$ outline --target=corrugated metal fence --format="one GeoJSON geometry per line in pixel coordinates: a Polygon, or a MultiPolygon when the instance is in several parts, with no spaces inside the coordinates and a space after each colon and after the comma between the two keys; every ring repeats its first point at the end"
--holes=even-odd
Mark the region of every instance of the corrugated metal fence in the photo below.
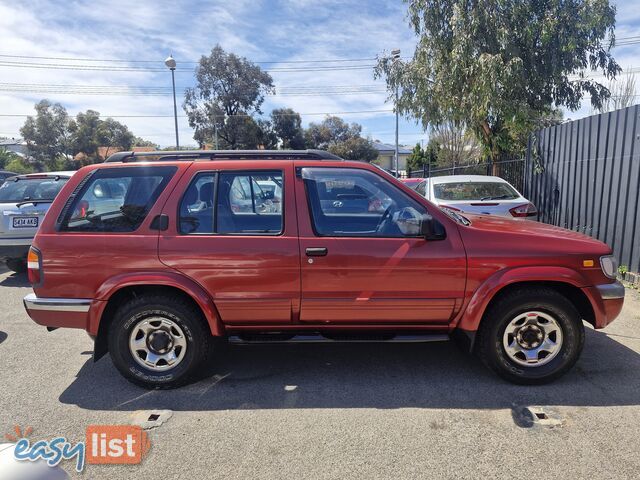
{"type": "Polygon", "coordinates": [[[626,265],[630,271],[640,272],[640,237],[637,233],[640,223],[639,197],[640,193],[640,104],[612,112],[593,116],[541,130],[531,136],[527,154],[523,193],[538,207],[541,221],[578,231],[599,239],[611,246],[621,265],[626,265]]]}

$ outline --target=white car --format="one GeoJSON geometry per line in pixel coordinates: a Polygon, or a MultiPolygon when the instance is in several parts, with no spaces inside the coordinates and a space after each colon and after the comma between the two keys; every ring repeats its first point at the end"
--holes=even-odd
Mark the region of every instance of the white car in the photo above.
{"type": "Polygon", "coordinates": [[[26,271],[26,257],[30,246],[40,224],[51,203],[62,187],[75,172],[71,171],[51,172],[17,175],[7,178],[0,187],[0,260],[5,262],[9,269],[16,272],[26,271]]]}
{"type": "Polygon", "coordinates": [[[482,214],[495,215],[514,218],[524,218],[537,217],[538,212],[535,206],[524,197],[510,184],[500,177],[476,175],[455,175],[428,178],[413,188],[418,192],[423,195],[429,200],[442,208],[473,214],[482,214]]]}

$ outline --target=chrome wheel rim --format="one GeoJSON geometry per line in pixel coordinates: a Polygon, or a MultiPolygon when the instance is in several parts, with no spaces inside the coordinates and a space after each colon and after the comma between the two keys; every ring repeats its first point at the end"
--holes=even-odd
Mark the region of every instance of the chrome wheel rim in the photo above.
{"type": "Polygon", "coordinates": [[[503,345],[505,352],[511,361],[526,367],[539,367],[548,363],[555,358],[562,348],[563,339],[562,330],[558,322],[549,314],[537,311],[528,311],[518,315],[509,322],[503,334],[503,345]]]}
{"type": "Polygon", "coordinates": [[[177,323],[164,317],[149,317],[137,323],[130,333],[129,344],[130,351],[135,361],[141,366],[154,371],[165,371],[176,367],[184,358],[187,348],[186,338],[183,331],[177,323]]]}

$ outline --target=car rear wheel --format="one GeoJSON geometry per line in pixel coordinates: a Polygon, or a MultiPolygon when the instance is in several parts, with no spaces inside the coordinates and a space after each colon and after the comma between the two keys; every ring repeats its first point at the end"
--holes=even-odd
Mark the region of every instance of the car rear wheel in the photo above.
{"type": "Polygon", "coordinates": [[[27,268],[27,261],[23,258],[11,258],[6,260],[6,265],[8,269],[14,272],[18,273],[22,273],[26,272],[27,268]]]}
{"type": "Polygon", "coordinates": [[[563,295],[552,289],[540,287],[515,290],[505,295],[490,307],[485,316],[479,332],[478,345],[478,352],[483,362],[502,377],[512,382],[522,384],[540,384],[549,382],[563,375],[575,364],[582,350],[584,342],[584,328],[580,315],[572,303],[563,295]]]}
{"type": "Polygon", "coordinates": [[[206,327],[201,312],[190,302],[178,296],[143,295],[125,304],[116,312],[108,332],[109,351],[114,363],[120,372],[130,381],[145,388],[173,388],[184,385],[192,379],[198,368],[206,358],[211,335],[206,327]]]}

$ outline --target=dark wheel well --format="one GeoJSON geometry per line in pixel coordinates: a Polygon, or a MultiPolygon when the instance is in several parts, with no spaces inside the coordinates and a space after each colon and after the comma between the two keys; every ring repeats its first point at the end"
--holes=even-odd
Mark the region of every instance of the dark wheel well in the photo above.
{"type": "MultiPolygon", "coordinates": [[[[575,307],[578,311],[582,319],[595,326],[595,315],[592,307],[588,299],[585,295],[578,287],[562,282],[545,281],[541,282],[531,281],[533,282],[519,282],[508,285],[499,290],[492,298],[484,311],[483,316],[478,329],[479,330],[487,314],[490,310],[492,305],[511,292],[515,290],[526,288],[545,287],[555,290],[569,300],[575,307]]],[[[472,351],[476,346],[476,342],[472,340],[472,351]]]]}
{"type": "MultiPolygon", "coordinates": [[[[202,314],[201,319],[206,318],[200,307],[192,297],[179,288],[161,285],[137,285],[135,286],[125,287],[119,290],[109,298],[107,305],[101,317],[98,334],[95,340],[94,353],[94,361],[98,360],[108,352],[107,337],[109,326],[118,308],[124,304],[131,300],[147,294],[161,294],[168,297],[173,296],[178,296],[190,303],[202,314]]],[[[209,325],[207,324],[207,330],[209,330],[209,325]]]]}

